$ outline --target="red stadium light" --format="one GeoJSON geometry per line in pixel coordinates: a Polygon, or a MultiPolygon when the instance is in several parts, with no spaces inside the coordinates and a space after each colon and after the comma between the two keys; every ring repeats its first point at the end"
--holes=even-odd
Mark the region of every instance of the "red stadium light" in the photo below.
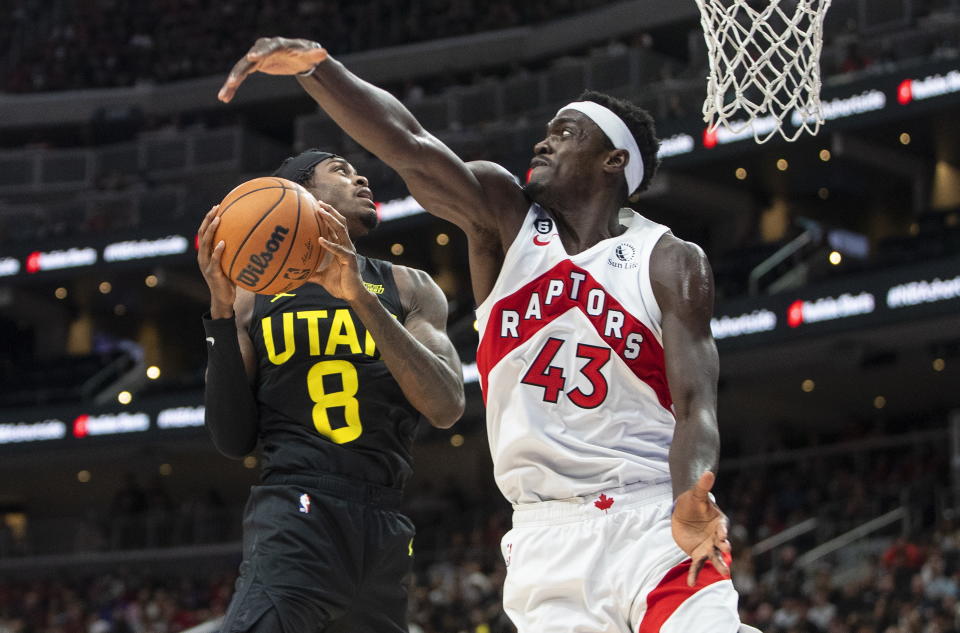
{"type": "Polygon", "coordinates": [[[897,96],[898,102],[902,105],[906,105],[913,101],[913,79],[904,79],[899,85],[897,91],[897,96]]]}
{"type": "Polygon", "coordinates": [[[42,254],[38,251],[34,251],[26,258],[25,267],[26,271],[30,274],[38,272],[41,268],[40,259],[42,254]]]}
{"type": "Polygon", "coordinates": [[[88,428],[89,414],[82,414],[75,419],[73,425],[73,435],[77,438],[82,438],[88,436],[88,428]]]}
{"type": "Polygon", "coordinates": [[[714,148],[717,144],[717,133],[716,129],[711,130],[710,128],[706,128],[703,133],[703,144],[704,148],[709,149],[714,148]]]}
{"type": "Polygon", "coordinates": [[[804,302],[801,300],[797,300],[790,305],[787,311],[787,322],[790,328],[796,328],[803,324],[803,306],[804,302]]]}

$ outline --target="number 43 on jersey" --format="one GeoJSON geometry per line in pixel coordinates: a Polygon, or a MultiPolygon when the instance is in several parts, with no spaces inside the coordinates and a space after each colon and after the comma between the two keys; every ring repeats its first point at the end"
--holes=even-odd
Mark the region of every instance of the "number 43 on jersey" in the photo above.
{"type": "Polygon", "coordinates": [[[588,393],[578,387],[566,391],[566,378],[563,368],[553,365],[553,361],[564,345],[569,343],[561,338],[549,337],[520,382],[525,384],[543,388],[543,401],[557,404],[562,392],[577,406],[586,409],[596,408],[605,401],[608,391],[608,383],[601,370],[610,361],[611,348],[579,343],[576,348],[576,357],[587,361],[578,371],[590,382],[591,389],[588,393]]]}

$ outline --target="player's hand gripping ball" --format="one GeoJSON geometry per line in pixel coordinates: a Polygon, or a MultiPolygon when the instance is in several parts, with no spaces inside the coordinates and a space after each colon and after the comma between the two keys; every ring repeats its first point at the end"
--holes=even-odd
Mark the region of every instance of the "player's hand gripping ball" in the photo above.
{"type": "Polygon", "coordinates": [[[224,240],[224,249],[221,258],[221,267],[225,275],[239,287],[259,294],[272,295],[290,291],[300,286],[316,271],[329,262],[330,258],[319,245],[319,238],[323,232],[318,216],[316,199],[303,187],[291,181],[276,177],[261,177],[245,182],[229,192],[220,204],[219,214],[220,221],[213,239],[214,245],[224,240]]]}

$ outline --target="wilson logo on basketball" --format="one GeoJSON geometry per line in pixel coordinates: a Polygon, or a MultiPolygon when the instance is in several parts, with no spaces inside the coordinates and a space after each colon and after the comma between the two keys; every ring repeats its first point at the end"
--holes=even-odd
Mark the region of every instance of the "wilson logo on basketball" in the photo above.
{"type": "Polygon", "coordinates": [[[279,225],[277,225],[270,237],[264,245],[264,249],[258,254],[254,254],[250,256],[247,264],[240,272],[237,276],[237,281],[251,287],[256,287],[269,264],[274,259],[274,254],[280,247],[289,232],[289,228],[279,225]]]}

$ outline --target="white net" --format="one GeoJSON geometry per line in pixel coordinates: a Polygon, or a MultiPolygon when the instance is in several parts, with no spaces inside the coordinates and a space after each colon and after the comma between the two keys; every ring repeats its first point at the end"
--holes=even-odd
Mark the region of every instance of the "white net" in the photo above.
{"type": "Polygon", "coordinates": [[[791,142],[805,131],[815,135],[823,122],[819,98],[821,84],[819,66],[822,44],[823,20],[831,0],[696,0],[701,13],[701,20],[708,49],[710,71],[703,114],[711,132],[721,126],[734,136],[752,133],[758,143],[764,143],[778,133],[791,142]]]}

